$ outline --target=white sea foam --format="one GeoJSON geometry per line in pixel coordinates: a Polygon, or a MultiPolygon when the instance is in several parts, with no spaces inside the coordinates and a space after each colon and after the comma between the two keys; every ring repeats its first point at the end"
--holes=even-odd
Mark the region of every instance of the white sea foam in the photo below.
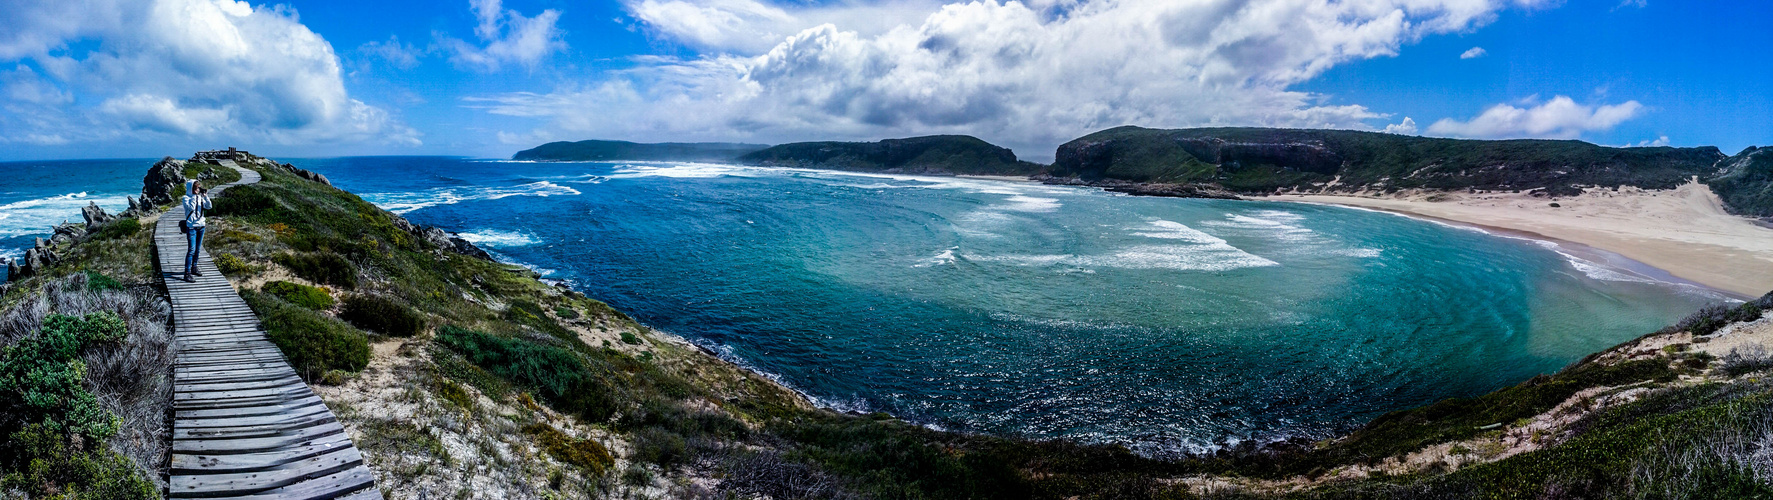
{"type": "Polygon", "coordinates": [[[615,166],[614,171],[608,178],[625,179],[655,177],[678,178],[716,178],[725,176],[752,177],[778,173],[790,172],[790,169],[779,169],[720,164],[660,162],[658,163],[624,163],[615,166]]]}
{"type": "Polygon", "coordinates": [[[950,247],[935,255],[924,260],[912,267],[926,267],[952,265],[956,262],[956,256],[955,251],[959,247],[950,247]]]}
{"type": "Polygon", "coordinates": [[[476,244],[499,248],[519,247],[538,244],[542,241],[531,235],[519,232],[487,229],[458,234],[463,239],[476,244]]]}
{"type": "Polygon", "coordinates": [[[1144,230],[1133,234],[1153,238],[1173,241],[1179,244],[1156,245],[1144,244],[1127,246],[1108,253],[1089,255],[1062,254],[1030,255],[964,255],[968,261],[988,262],[1022,266],[1051,266],[1058,265],[1075,268],[1161,269],[1191,271],[1224,271],[1243,268],[1277,266],[1277,262],[1245,252],[1226,241],[1177,222],[1165,220],[1152,220],[1144,230]]]}
{"type": "Polygon", "coordinates": [[[504,187],[453,187],[435,188],[423,191],[403,193],[378,193],[365,195],[364,199],[396,214],[404,214],[420,209],[442,205],[456,204],[464,201],[493,200],[516,196],[535,196],[542,197],[580,195],[580,191],[548,181],[538,181],[516,186],[504,187]]]}
{"type": "Polygon", "coordinates": [[[78,192],[42,198],[12,202],[0,206],[0,239],[36,234],[49,234],[53,225],[63,222],[84,222],[80,210],[90,203],[96,203],[110,213],[115,213],[127,208],[126,195],[91,196],[88,192],[78,192]]]}
{"type": "Polygon", "coordinates": [[[1057,199],[1049,198],[1041,198],[1017,195],[1005,199],[1009,203],[1000,207],[1004,210],[1023,212],[1052,212],[1057,210],[1061,205],[1057,199]]]}

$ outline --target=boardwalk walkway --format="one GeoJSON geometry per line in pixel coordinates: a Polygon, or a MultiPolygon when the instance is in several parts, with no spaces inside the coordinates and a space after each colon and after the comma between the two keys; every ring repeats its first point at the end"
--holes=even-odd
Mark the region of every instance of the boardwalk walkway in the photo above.
{"type": "MultiPolygon", "coordinates": [[[[154,234],[160,269],[173,309],[177,354],[174,371],[173,438],[168,498],[333,499],[382,499],[371,472],[335,417],[286,362],[279,349],[268,340],[253,312],[218,271],[206,251],[201,253],[199,267],[204,275],[188,283],[181,279],[187,240],[178,227],[184,211],[176,207],[160,217],[154,234]]],[[[259,182],[260,175],[224,159],[222,163],[243,173],[239,185],[259,182]]],[[[216,187],[211,196],[221,194],[227,186],[216,187]]]]}

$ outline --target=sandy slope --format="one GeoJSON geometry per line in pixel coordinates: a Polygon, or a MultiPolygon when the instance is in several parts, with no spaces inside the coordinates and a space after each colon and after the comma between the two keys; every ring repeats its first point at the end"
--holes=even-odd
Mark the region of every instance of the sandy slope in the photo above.
{"type": "Polygon", "coordinates": [[[1580,197],[1552,199],[1512,193],[1404,193],[1383,197],[1327,195],[1277,195],[1267,199],[1281,201],[1292,200],[1374,208],[1531,233],[1592,246],[1662,269],[1677,277],[1746,296],[1759,296],[1773,289],[1773,230],[1725,212],[1720,201],[1705,185],[1693,182],[1674,190],[1591,189],[1580,197]]]}

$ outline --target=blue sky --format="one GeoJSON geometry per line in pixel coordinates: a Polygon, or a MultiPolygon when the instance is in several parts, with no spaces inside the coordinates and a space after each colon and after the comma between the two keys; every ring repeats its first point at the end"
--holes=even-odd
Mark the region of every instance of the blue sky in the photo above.
{"type": "Polygon", "coordinates": [[[274,4],[206,0],[94,1],[81,6],[0,0],[0,53],[0,159],[152,157],[229,144],[279,157],[433,153],[496,158],[550,140],[733,141],[865,140],[937,133],[967,133],[1015,149],[1023,157],[1046,162],[1057,144],[1090,131],[1127,124],[1161,127],[1237,125],[1346,128],[1468,138],[1575,138],[1608,145],[1715,145],[1732,154],[1746,146],[1773,144],[1773,32],[1763,25],[1773,14],[1770,2],[1481,0],[1034,0],[1027,3],[718,0],[374,2],[296,1],[274,4]]]}

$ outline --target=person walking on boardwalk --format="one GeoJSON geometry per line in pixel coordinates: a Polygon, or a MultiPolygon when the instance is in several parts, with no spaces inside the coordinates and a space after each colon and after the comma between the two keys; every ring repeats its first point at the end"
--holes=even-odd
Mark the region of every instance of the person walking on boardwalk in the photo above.
{"type": "Polygon", "coordinates": [[[202,245],[206,222],[204,211],[213,207],[211,201],[207,195],[208,190],[202,187],[197,181],[187,181],[187,195],[183,200],[183,207],[185,211],[185,216],[181,223],[182,228],[187,236],[188,244],[188,249],[185,261],[184,281],[193,282],[192,276],[203,276],[197,266],[199,253],[202,245]]]}

